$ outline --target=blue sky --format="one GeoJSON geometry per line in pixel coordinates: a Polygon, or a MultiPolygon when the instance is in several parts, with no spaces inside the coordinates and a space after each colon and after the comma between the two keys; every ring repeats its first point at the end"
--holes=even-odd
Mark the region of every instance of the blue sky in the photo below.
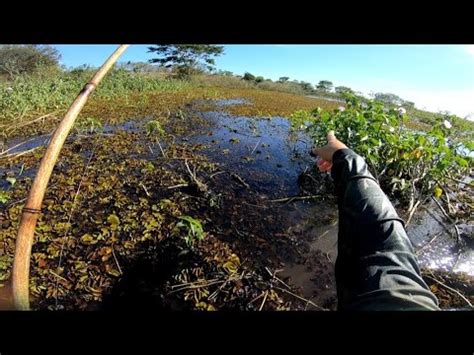
{"type": "MultiPolygon", "coordinates": [[[[474,45],[225,45],[225,55],[216,59],[217,68],[231,71],[237,74],[242,74],[247,71],[274,80],[286,75],[292,79],[308,81],[314,84],[321,80],[331,80],[335,86],[341,85],[348,86],[367,95],[372,92],[390,92],[415,102],[416,106],[434,111],[448,110],[461,116],[474,115],[474,45]]],[[[84,64],[99,66],[114,49],[116,45],[56,45],[62,56],[62,63],[69,67],[84,64]]],[[[122,61],[146,61],[153,56],[147,52],[147,45],[132,45],[121,58],[122,61]]]]}

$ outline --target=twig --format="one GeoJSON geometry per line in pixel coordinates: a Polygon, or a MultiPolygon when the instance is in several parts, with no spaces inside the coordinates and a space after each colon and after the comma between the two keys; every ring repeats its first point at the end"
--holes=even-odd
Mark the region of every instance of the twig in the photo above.
{"type": "Polygon", "coordinates": [[[436,203],[445,217],[451,222],[456,232],[456,236],[458,244],[459,243],[461,243],[461,236],[458,228],[455,221],[450,217],[441,205],[438,200],[434,197],[431,198],[436,202],[436,203]]]}
{"type": "Polygon", "coordinates": [[[68,280],[54,272],[55,271],[50,270],[50,273],[57,277],[58,278],[64,281],[68,282],[68,280]]]}
{"type": "Polygon", "coordinates": [[[416,255],[418,255],[426,248],[436,240],[438,236],[439,236],[443,233],[441,232],[437,234],[431,239],[431,240],[417,251],[416,250],[416,255]]]}
{"type": "Polygon", "coordinates": [[[453,271],[457,268],[456,267],[458,264],[462,254],[462,252],[461,250],[458,254],[456,261],[453,266],[452,268],[452,272],[455,272],[453,271]]]}
{"type": "Polygon", "coordinates": [[[256,207],[266,209],[270,207],[258,205],[246,202],[246,201],[241,202],[246,205],[256,207]]]}
{"type": "Polygon", "coordinates": [[[434,281],[440,285],[453,292],[463,299],[469,306],[470,308],[474,308],[474,307],[471,303],[463,294],[438,280],[436,278],[426,275],[424,276],[434,281]]]}
{"type": "Polygon", "coordinates": [[[251,152],[250,155],[252,155],[260,143],[262,138],[261,137],[251,152]]]}
{"type": "Polygon", "coordinates": [[[161,151],[162,154],[164,158],[167,158],[167,156],[164,151],[161,145],[159,140],[157,140],[157,142],[161,151]]]}
{"type": "Polygon", "coordinates": [[[148,197],[152,197],[151,196],[148,191],[145,185],[141,182],[140,183],[140,184],[143,188],[145,192],[148,197]]]}
{"type": "Polygon", "coordinates": [[[43,120],[48,117],[53,115],[53,114],[57,112],[58,111],[54,111],[54,112],[41,116],[33,120],[13,127],[11,126],[5,129],[7,130],[4,131],[8,132],[9,130],[9,134],[13,133],[14,131],[31,124],[41,120],[43,120]]]}
{"type": "Polygon", "coordinates": [[[249,305],[256,301],[262,297],[263,297],[264,293],[263,291],[261,294],[253,299],[248,303],[249,305]]]}
{"type": "Polygon", "coordinates": [[[195,182],[197,186],[200,191],[205,191],[207,190],[207,186],[203,183],[198,180],[196,176],[195,172],[193,173],[190,168],[187,162],[187,160],[185,160],[185,165],[187,169],[189,174],[194,182],[195,182]]]}
{"type": "Polygon", "coordinates": [[[230,174],[232,178],[233,178],[239,182],[245,187],[248,189],[250,189],[250,185],[243,180],[240,176],[232,172],[230,174]]]}
{"type": "Polygon", "coordinates": [[[291,287],[281,280],[280,278],[276,277],[276,275],[277,271],[281,271],[282,270],[277,270],[273,273],[271,273],[271,272],[266,266],[265,268],[266,270],[270,275],[274,279],[282,284],[286,287],[291,290],[291,287]]]}
{"type": "Polygon", "coordinates": [[[167,189],[173,189],[182,187],[186,187],[190,186],[186,183],[181,183],[183,184],[172,185],[174,186],[168,186],[167,189]]]}
{"type": "Polygon", "coordinates": [[[325,308],[319,306],[313,302],[308,299],[306,299],[291,292],[285,289],[275,286],[273,287],[277,289],[278,289],[291,295],[309,304],[310,304],[316,308],[320,310],[329,310],[325,308]]]}
{"type": "Polygon", "coordinates": [[[207,284],[210,282],[218,281],[221,279],[217,278],[213,278],[215,279],[205,280],[198,280],[193,282],[189,282],[185,283],[172,285],[171,288],[172,289],[180,287],[196,285],[202,283],[207,284]]]}
{"type": "Polygon", "coordinates": [[[445,176],[449,179],[455,182],[456,182],[466,185],[471,188],[474,188],[474,185],[473,185],[469,182],[464,181],[460,180],[447,176],[445,176]]]}
{"type": "Polygon", "coordinates": [[[268,296],[269,291],[268,290],[266,291],[265,292],[264,298],[260,306],[259,311],[262,311],[263,308],[265,303],[268,296]]]}
{"type": "Polygon", "coordinates": [[[421,199],[419,199],[413,207],[410,212],[406,223],[405,226],[409,226],[408,225],[410,222],[416,210],[420,204],[421,203],[421,199]]]}
{"type": "MultiPolygon", "coordinates": [[[[173,293],[178,292],[189,289],[194,289],[206,287],[217,284],[219,284],[229,281],[227,280],[220,280],[218,281],[205,283],[205,284],[198,285],[200,284],[194,284],[187,286],[182,287],[178,289],[171,291],[170,294],[173,293]]],[[[172,288],[177,286],[175,285],[176,286],[172,286],[172,288]]]]}
{"type": "Polygon", "coordinates": [[[154,154],[154,152],[149,143],[148,146],[148,147],[151,153],[154,154]]]}
{"type": "Polygon", "coordinates": [[[451,213],[455,213],[455,210],[453,206],[451,205],[449,196],[449,192],[446,191],[447,189],[445,185],[444,188],[445,192],[446,190],[445,197],[446,195],[446,200],[448,208],[448,211],[451,213]]]}
{"type": "Polygon", "coordinates": [[[277,199],[267,200],[270,202],[283,202],[292,201],[303,200],[312,199],[317,197],[321,197],[318,195],[312,195],[310,196],[299,196],[289,197],[277,199]]]}
{"type": "Polygon", "coordinates": [[[0,159],[4,159],[17,158],[21,156],[32,152],[42,147],[43,146],[39,146],[34,148],[33,148],[29,150],[17,153],[13,153],[5,155],[1,155],[0,158],[0,159]]]}
{"type": "Polygon", "coordinates": [[[0,156],[6,155],[9,151],[14,150],[14,149],[19,147],[30,142],[39,138],[44,137],[50,136],[50,134],[44,134],[46,135],[42,135],[35,137],[31,138],[25,141],[23,141],[5,150],[0,153],[0,156]]]}
{"type": "Polygon", "coordinates": [[[123,275],[123,273],[117,258],[115,254],[113,245],[111,246],[112,252],[112,254],[114,258],[115,262],[119,272],[120,272],[121,275],[123,275]]]}
{"type": "Polygon", "coordinates": [[[211,175],[210,174],[210,178],[212,178],[216,176],[227,172],[225,171],[220,171],[215,173],[211,175]]]}

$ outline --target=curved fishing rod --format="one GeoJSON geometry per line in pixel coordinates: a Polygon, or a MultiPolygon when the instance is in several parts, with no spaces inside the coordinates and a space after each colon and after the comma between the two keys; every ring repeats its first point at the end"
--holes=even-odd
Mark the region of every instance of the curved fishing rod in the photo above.
{"type": "Polygon", "coordinates": [[[40,213],[43,199],[52,171],[55,165],[62,147],[76,119],[86,102],[92,92],[126,49],[130,45],[120,45],[112,54],[83,88],[74,101],[59,124],[53,135],[42,159],[26,202],[23,209],[15,246],[15,253],[13,265],[12,277],[13,299],[15,310],[29,310],[29,274],[31,251],[33,243],[36,224],[40,213]]]}

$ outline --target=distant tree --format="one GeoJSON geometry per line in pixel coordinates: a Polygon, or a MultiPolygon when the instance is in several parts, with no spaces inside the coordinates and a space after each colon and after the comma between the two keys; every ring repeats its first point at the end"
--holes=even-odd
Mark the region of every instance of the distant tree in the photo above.
{"type": "Polygon", "coordinates": [[[319,82],[316,87],[319,90],[325,92],[329,92],[332,90],[333,84],[331,81],[323,80],[319,82]]]}
{"type": "Polygon", "coordinates": [[[255,78],[255,82],[258,83],[260,83],[264,81],[265,80],[264,77],[260,76],[258,76],[255,78]]]}
{"type": "Polygon", "coordinates": [[[255,81],[256,77],[255,79],[255,76],[248,72],[246,72],[243,77],[243,80],[250,81],[255,81]]]}
{"type": "Polygon", "coordinates": [[[156,53],[159,57],[148,60],[151,63],[157,63],[159,66],[167,68],[173,68],[178,77],[187,78],[198,71],[205,69],[212,71],[215,65],[214,57],[222,55],[224,51],[224,47],[215,45],[179,45],[159,45],[148,48],[150,53],[156,53]]]}
{"type": "Polygon", "coordinates": [[[312,93],[314,91],[313,88],[312,84],[308,82],[301,81],[299,84],[306,93],[312,93]]]}
{"type": "Polygon", "coordinates": [[[30,74],[42,67],[59,67],[60,54],[54,47],[47,45],[0,45],[0,73],[7,74],[12,80],[15,75],[26,73],[30,74]]]}
{"type": "Polygon", "coordinates": [[[404,101],[403,99],[396,95],[391,93],[379,93],[381,92],[373,94],[374,99],[378,101],[382,102],[386,104],[397,105],[402,105],[404,101]]]}
{"type": "Polygon", "coordinates": [[[123,69],[127,71],[136,72],[134,73],[143,72],[154,72],[158,70],[157,66],[151,64],[146,62],[135,62],[129,61],[127,62],[121,62],[116,65],[117,69],[123,69]]]}
{"type": "Polygon", "coordinates": [[[289,79],[289,77],[283,76],[285,77],[280,77],[278,80],[279,83],[284,83],[288,81],[289,79]]]}
{"type": "Polygon", "coordinates": [[[234,75],[233,72],[229,71],[224,71],[220,70],[216,73],[219,75],[226,76],[232,76],[234,75]]]}
{"type": "Polygon", "coordinates": [[[414,108],[415,104],[415,103],[410,101],[404,100],[402,106],[406,108],[414,108]]]}
{"type": "Polygon", "coordinates": [[[338,94],[342,94],[347,93],[354,94],[354,92],[351,88],[343,86],[339,86],[335,87],[335,92],[338,94]]]}

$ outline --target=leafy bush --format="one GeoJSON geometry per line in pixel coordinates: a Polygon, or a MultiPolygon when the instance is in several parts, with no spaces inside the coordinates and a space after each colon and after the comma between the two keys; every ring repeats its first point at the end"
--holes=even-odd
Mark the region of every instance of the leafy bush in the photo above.
{"type": "Polygon", "coordinates": [[[180,221],[176,225],[177,228],[184,228],[187,232],[186,236],[184,237],[185,241],[188,246],[192,246],[196,240],[203,240],[205,236],[202,226],[201,222],[198,220],[189,216],[183,216],[179,217],[180,221]]]}
{"type": "Polygon", "coordinates": [[[251,81],[255,81],[255,76],[250,73],[246,72],[243,77],[243,80],[251,81]]]}
{"type": "Polygon", "coordinates": [[[165,134],[165,132],[161,125],[159,121],[155,120],[151,120],[146,123],[146,131],[148,136],[161,136],[165,134]]]}
{"type": "Polygon", "coordinates": [[[314,140],[315,144],[319,146],[326,144],[326,135],[329,130],[334,130],[338,138],[360,155],[364,156],[372,172],[386,191],[392,194],[410,200],[410,208],[415,200],[434,194],[438,196],[443,193],[443,185],[453,178],[458,179],[466,175],[472,168],[472,154],[474,147],[473,141],[462,141],[457,133],[451,126],[449,121],[438,122],[428,132],[414,131],[406,127],[409,117],[393,108],[387,110],[381,102],[371,101],[362,104],[354,95],[346,94],[346,107],[330,111],[325,111],[319,108],[312,111],[297,111],[291,117],[294,128],[305,129],[314,140]]]}

